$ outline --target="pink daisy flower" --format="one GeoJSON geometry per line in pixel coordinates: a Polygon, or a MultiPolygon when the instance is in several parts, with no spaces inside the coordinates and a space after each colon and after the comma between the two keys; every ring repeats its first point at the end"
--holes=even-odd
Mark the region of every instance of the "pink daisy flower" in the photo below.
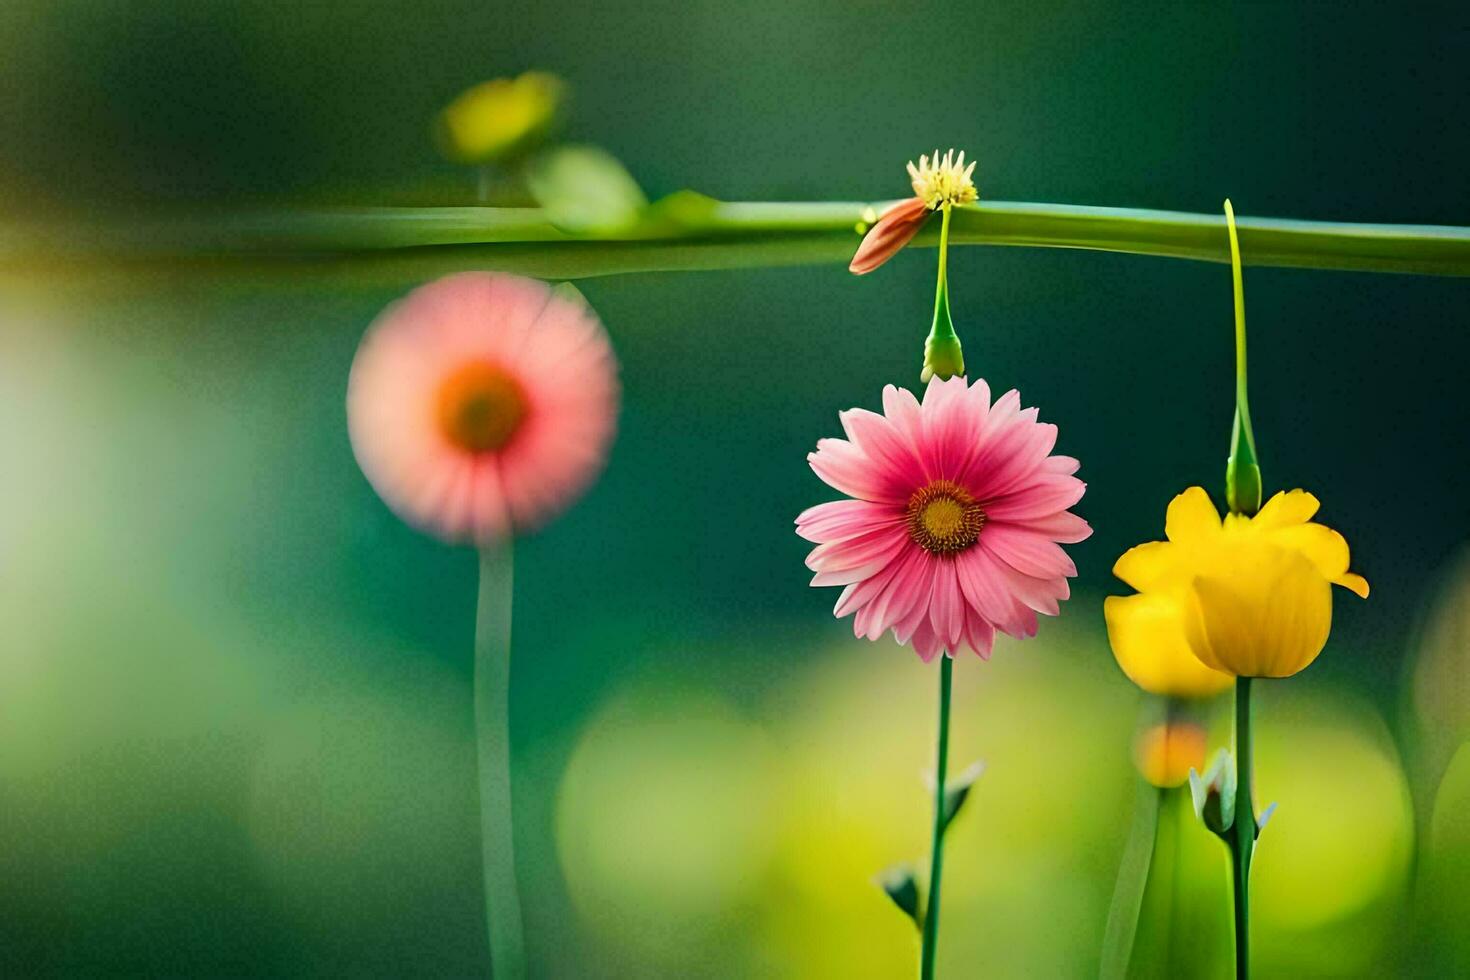
{"type": "Polygon", "coordinates": [[[1077,569],[1059,544],[1080,542],[1092,533],[1086,521],[1068,511],[1082,496],[1086,485],[1073,475],[1080,465],[1074,458],[1050,455],[1057,436],[1056,426],[1037,422],[1037,408],[1021,409],[1019,394],[1012,389],[991,404],[987,383],[956,378],[930,381],[921,404],[911,392],[888,385],[883,391],[883,415],[855,408],[839,415],[849,439],[824,439],[807,459],[820,479],[854,499],[818,504],[796,518],[797,534],[817,544],[806,560],[816,586],[844,586],[833,613],[838,617],[854,615],[854,634],[876,640],[891,628],[899,644],[910,644],[926,663],[943,650],[952,656],[963,644],[987,659],[997,630],[1020,638],[1036,634],[1038,613],[1056,615],[1077,569]]]}
{"type": "Polygon", "coordinates": [[[495,273],[461,273],[422,286],[386,309],[368,330],[352,364],[347,400],[349,432],[358,463],[378,494],[404,520],[443,539],[481,544],[536,528],[568,507],[601,471],[615,428],[619,397],[616,360],[608,337],[594,312],[575,295],[554,291],[539,281],[495,273]]]}

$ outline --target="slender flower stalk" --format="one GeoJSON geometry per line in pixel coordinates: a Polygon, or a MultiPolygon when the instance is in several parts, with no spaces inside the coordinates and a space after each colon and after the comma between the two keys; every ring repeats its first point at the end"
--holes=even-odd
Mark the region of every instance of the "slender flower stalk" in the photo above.
{"type": "MultiPolygon", "coordinates": [[[[1251,735],[1250,676],[1239,676],[1235,685],[1235,753],[1237,766],[1235,808],[1231,837],[1227,840],[1232,862],[1236,975],[1239,980],[1247,980],[1249,973],[1249,877],[1255,842],[1258,831],[1252,797],[1253,748],[1251,735]]],[[[1236,406],[1226,478],[1227,502],[1232,513],[1251,516],[1261,508],[1262,484],[1248,405],[1247,357],[1243,277],[1233,206],[1227,198],[1224,204],[1231,255],[1236,365],[1236,406]]]]}
{"type": "Polygon", "coordinates": [[[1232,512],[1253,515],[1259,510],[1262,498],[1262,485],[1248,403],[1246,333],[1242,267],[1235,218],[1231,202],[1227,199],[1224,203],[1229,239],[1233,283],[1236,367],[1236,410],[1232,430],[1230,457],[1227,463],[1227,501],[1232,512]]]}
{"type": "Polygon", "coordinates": [[[513,837],[509,716],[509,697],[513,579],[513,544],[509,537],[502,542],[485,546],[480,549],[480,576],[478,596],[473,687],[486,918],[493,976],[499,980],[520,980],[527,974],[521,909],[516,879],[513,837]]]}
{"type": "Polygon", "coordinates": [[[937,952],[943,860],[943,844],[948,822],[946,791],[953,658],[941,656],[938,730],[937,737],[933,827],[932,834],[928,899],[923,922],[920,974],[922,980],[930,980],[934,977],[937,952]]]}
{"type": "Polygon", "coordinates": [[[1235,750],[1237,762],[1237,782],[1232,836],[1227,840],[1232,860],[1236,977],[1240,980],[1249,978],[1249,877],[1255,843],[1259,830],[1253,804],[1253,778],[1250,694],[1251,676],[1237,677],[1235,696],[1235,750]]]}
{"type": "Polygon", "coordinates": [[[942,214],[934,315],[930,333],[926,339],[921,380],[926,382],[932,377],[943,379],[966,373],[961,344],[954,329],[950,308],[947,281],[947,257],[952,205],[947,203],[942,206],[942,214]]]}

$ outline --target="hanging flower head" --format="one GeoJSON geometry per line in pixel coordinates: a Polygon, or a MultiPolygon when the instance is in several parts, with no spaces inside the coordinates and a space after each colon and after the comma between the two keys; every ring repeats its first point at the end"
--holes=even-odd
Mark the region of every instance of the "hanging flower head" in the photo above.
{"type": "Polygon", "coordinates": [[[619,396],[616,361],[608,337],[596,315],[574,292],[555,291],[539,281],[494,273],[461,273],[424,285],[384,311],[368,330],[354,360],[348,387],[348,423],[355,456],[375,490],[404,520],[443,539],[484,544],[513,533],[534,529],[569,506],[601,471],[615,428],[619,396]]]}
{"type": "Polygon", "coordinates": [[[965,153],[961,150],[956,158],[954,149],[947,150],[942,160],[936,148],[932,160],[922,154],[917,165],[909,161],[907,168],[915,195],[931,211],[973,202],[979,197],[972,177],[976,162],[965,165],[965,153]]]}
{"type": "Polygon", "coordinates": [[[1036,408],[1023,409],[1014,389],[992,403],[987,383],[956,378],[930,381],[921,404],[910,391],[888,386],[883,391],[883,415],[855,408],[839,414],[848,439],[822,439],[808,460],[819,478],[853,499],[820,504],[803,512],[796,521],[798,535],[817,544],[805,562],[816,573],[811,584],[845,586],[833,613],[839,617],[854,615],[854,633],[874,641],[891,629],[899,644],[911,644],[923,661],[966,647],[988,658],[996,629],[1019,638],[1036,634],[1038,612],[1053,615],[1069,593],[1068,579],[1077,568],[1058,544],[1084,540],[1092,531],[1085,521],[1068,511],[1081,497],[1086,486],[1074,476],[1077,460],[1052,454],[1057,427],[1038,422],[1036,408]]]}
{"type": "Polygon", "coordinates": [[[978,193],[972,177],[976,164],[974,160],[966,166],[964,152],[946,151],[942,159],[936,149],[932,158],[922,154],[918,164],[909,161],[907,169],[915,196],[897,202],[885,210],[865,236],[849,267],[851,273],[863,275],[879,267],[909,243],[919,231],[930,214],[935,211],[976,201],[978,193]]]}
{"type": "Polygon", "coordinates": [[[1222,689],[1235,677],[1286,677],[1307,667],[1324,647],[1331,625],[1331,584],[1341,585],[1365,599],[1370,589],[1364,577],[1348,571],[1350,549],[1340,533],[1309,520],[1321,506],[1312,494],[1299,490],[1275,494],[1254,517],[1231,513],[1222,520],[1204,489],[1191,487],[1168,505],[1165,542],[1149,542],[1127,551],[1115,565],[1113,574],[1140,591],[1136,596],[1107,598],[1104,609],[1111,643],[1120,666],[1136,683],[1158,694],[1199,695],[1222,689]]]}

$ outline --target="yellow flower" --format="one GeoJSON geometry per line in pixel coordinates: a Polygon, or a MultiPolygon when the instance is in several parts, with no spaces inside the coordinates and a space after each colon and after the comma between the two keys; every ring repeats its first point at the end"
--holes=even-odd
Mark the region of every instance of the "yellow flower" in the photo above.
{"type": "Polygon", "coordinates": [[[1195,486],[1176,497],[1167,509],[1165,542],[1150,542],[1129,550],[1116,562],[1113,573],[1140,592],[1136,596],[1107,598],[1104,611],[1114,654],[1125,673],[1141,687],[1158,694],[1199,697],[1219,692],[1236,676],[1288,677],[1312,663],[1325,644],[1331,624],[1331,582],[1367,598],[1367,580],[1349,571],[1349,547],[1340,533],[1310,520],[1320,506],[1315,496],[1300,490],[1275,494],[1254,518],[1234,513],[1221,518],[1204,490],[1195,486]]]}
{"type": "Polygon", "coordinates": [[[1154,725],[1140,733],[1135,742],[1134,749],[1135,762],[1141,775],[1152,785],[1162,788],[1172,788],[1181,785],[1188,780],[1190,768],[1203,771],[1207,745],[1206,732],[1200,725],[1186,721],[1173,721],[1154,725]]]}
{"type": "Polygon", "coordinates": [[[459,163],[481,163],[504,158],[527,148],[545,134],[555,119],[565,87],[561,79],[549,73],[529,71],[513,79],[503,78],[483,82],[463,92],[442,111],[439,118],[439,131],[445,152],[459,163]]]}
{"type": "Polygon", "coordinates": [[[963,150],[955,157],[953,148],[941,158],[936,148],[932,159],[922,154],[917,165],[909,161],[907,168],[915,195],[931,211],[947,206],[961,205],[977,200],[978,194],[972,177],[976,164],[972,161],[967,167],[963,150]]]}

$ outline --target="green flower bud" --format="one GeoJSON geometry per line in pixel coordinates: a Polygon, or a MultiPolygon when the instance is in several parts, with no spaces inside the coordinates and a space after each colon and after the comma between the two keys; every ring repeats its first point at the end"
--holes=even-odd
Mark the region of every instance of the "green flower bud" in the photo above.
{"type": "Polygon", "coordinates": [[[952,331],[946,336],[936,336],[932,330],[925,343],[923,368],[921,372],[921,380],[925,382],[936,376],[943,380],[959,375],[964,375],[965,369],[961,343],[952,331]]]}
{"type": "Polygon", "coordinates": [[[1229,842],[1228,833],[1234,822],[1235,797],[1237,788],[1235,767],[1229,752],[1223,748],[1218,751],[1203,777],[1191,768],[1189,778],[1193,803],[1196,814],[1210,831],[1229,842]]]}
{"type": "Polygon", "coordinates": [[[1253,460],[1244,458],[1240,455],[1231,455],[1227,460],[1226,483],[1227,503],[1232,513],[1254,515],[1260,508],[1263,494],[1260,468],[1253,460]]]}

